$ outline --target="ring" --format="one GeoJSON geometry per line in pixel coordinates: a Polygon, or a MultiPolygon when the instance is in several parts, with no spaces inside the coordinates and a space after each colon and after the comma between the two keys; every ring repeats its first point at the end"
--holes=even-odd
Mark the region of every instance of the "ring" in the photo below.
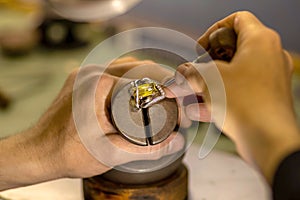
{"type": "Polygon", "coordinates": [[[158,82],[153,80],[149,78],[142,78],[144,79],[139,79],[131,82],[131,87],[129,90],[129,94],[131,95],[130,104],[133,111],[137,111],[143,108],[147,108],[151,106],[156,103],[157,103],[165,98],[165,93],[161,86],[158,82]]]}

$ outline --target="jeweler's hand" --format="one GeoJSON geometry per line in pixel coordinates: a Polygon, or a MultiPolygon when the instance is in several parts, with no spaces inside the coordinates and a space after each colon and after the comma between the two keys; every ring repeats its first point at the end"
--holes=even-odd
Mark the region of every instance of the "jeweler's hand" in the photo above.
{"type": "MultiPolygon", "coordinates": [[[[125,73],[138,66],[143,65],[150,65],[158,70],[161,68],[150,61],[138,61],[133,58],[123,58],[112,63],[105,73],[100,66],[89,66],[83,69],[83,73],[91,74],[91,79],[82,82],[75,90],[81,90],[83,97],[91,85],[96,84],[96,95],[93,101],[87,103],[95,106],[96,115],[100,126],[103,131],[99,141],[97,150],[105,152],[109,152],[103,160],[109,160],[109,166],[105,163],[101,162],[94,158],[83,144],[79,137],[74,120],[74,113],[72,110],[72,103],[77,100],[72,99],[74,83],[79,72],[77,70],[70,74],[58,96],[36,125],[24,132],[0,141],[0,190],[22,186],[64,177],[88,177],[101,174],[108,170],[113,166],[123,164],[135,160],[153,160],[158,159],[165,155],[177,152],[184,147],[184,138],[179,134],[173,134],[165,141],[158,145],[145,147],[132,144],[120,136],[112,124],[109,111],[111,94],[115,85],[125,73]],[[110,141],[112,145],[122,150],[134,154],[134,156],[125,157],[119,156],[119,151],[104,149],[101,147],[106,147],[105,141],[110,141]],[[101,140],[106,137],[109,140],[101,140]]],[[[89,131],[96,131],[89,129],[89,122],[84,125],[87,135],[89,131]]]]}
{"type": "MultiPolygon", "coordinates": [[[[196,107],[206,113],[213,107],[217,114],[221,109],[226,114],[224,124],[222,124],[222,120],[212,113],[212,119],[218,127],[234,141],[241,156],[247,161],[258,167],[270,183],[277,166],[282,159],[293,151],[300,148],[300,138],[293,107],[291,89],[291,80],[293,68],[291,57],[282,47],[279,35],[274,31],[263,25],[255,16],[248,12],[237,12],[218,22],[210,28],[198,41],[204,48],[208,48],[209,35],[214,31],[221,27],[229,27],[234,29],[238,37],[236,54],[230,63],[219,61],[194,66],[191,64],[185,64],[179,67],[177,71],[177,83],[181,86],[174,86],[177,91],[183,91],[187,84],[185,80],[179,77],[185,77],[187,81],[197,93],[203,96],[206,104],[194,104],[187,106],[186,111],[192,120],[201,120],[201,112],[195,113],[194,111],[196,107]],[[207,86],[204,82],[199,72],[210,72],[215,64],[222,78],[226,94],[226,106],[222,106],[222,99],[215,99],[214,103],[209,97],[212,91],[216,94],[221,93],[223,88],[213,84],[210,85],[212,90],[208,91],[207,86]]],[[[213,80],[214,77],[207,77],[213,80]]]]}
{"type": "MultiPolygon", "coordinates": [[[[97,146],[89,147],[87,144],[86,149],[82,144],[80,138],[79,139],[73,120],[75,110],[68,121],[71,124],[67,125],[65,124],[66,120],[62,119],[63,115],[58,116],[54,118],[61,117],[61,126],[70,128],[72,130],[65,133],[64,144],[61,150],[65,154],[63,159],[67,167],[65,172],[68,177],[87,177],[100,174],[114,166],[137,160],[153,160],[158,159],[165,155],[175,152],[183,148],[184,142],[180,134],[173,134],[165,141],[159,145],[142,147],[129,142],[120,135],[113,125],[110,116],[110,109],[111,97],[114,87],[122,77],[123,80],[130,76],[141,75],[129,72],[137,70],[139,68],[145,66],[149,70],[148,74],[151,79],[150,71],[155,71],[160,70],[161,67],[150,61],[139,61],[133,58],[122,58],[112,63],[104,72],[100,73],[102,66],[88,66],[82,69],[81,68],[83,74],[88,73],[87,79],[82,82],[76,90],[82,90],[83,95],[87,92],[88,88],[94,84],[97,84],[95,98],[93,99],[87,99],[87,104],[95,104],[95,110],[99,125],[103,135],[98,138],[90,138],[93,140],[97,140],[97,146]],[[94,151],[109,152],[109,155],[106,153],[100,158],[100,162],[93,157],[87,150],[93,149],[94,151]],[[132,153],[132,156],[122,156],[119,152],[126,151],[132,153]],[[172,143],[172,148],[161,148],[172,143]],[[111,146],[106,144],[109,140],[111,142],[111,146]],[[110,149],[103,149],[106,147],[110,149]],[[112,146],[117,148],[111,148],[112,146]]],[[[70,76],[56,102],[59,104],[62,102],[62,98],[66,91],[70,96],[72,91],[64,90],[74,83],[77,74],[76,72],[70,76]]],[[[85,128],[85,131],[98,131],[89,129],[88,121],[85,128]]],[[[66,98],[69,102],[71,107],[71,99],[66,98]]],[[[73,103],[75,102],[77,97],[73,97],[73,103]]],[[[162,70],[161,76],[162,78],[163,71],[162,70]]]]}

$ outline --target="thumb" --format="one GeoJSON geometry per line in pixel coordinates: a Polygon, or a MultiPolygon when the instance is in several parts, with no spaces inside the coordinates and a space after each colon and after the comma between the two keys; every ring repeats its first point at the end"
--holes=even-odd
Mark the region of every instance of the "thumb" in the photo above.
{"type": "MultiPolygon", "coordinates": [[[[110,154],[108,162],[103,162],[107,165],[112,167],[115,166],[131,162],[133,161],[158,160],[164,156],[170,155],[178,152],[184,149],[185,140],[182,134],[177,132],[173,132],[165,141],[156,145],[142,146],[136,145],[129,142],[117,134],[113,134],[107,135],[110,141],[114,144],[116,148],[110,148],[110,154]]],[[[101,159],[102,163],[106,158],[101,159]]]]}

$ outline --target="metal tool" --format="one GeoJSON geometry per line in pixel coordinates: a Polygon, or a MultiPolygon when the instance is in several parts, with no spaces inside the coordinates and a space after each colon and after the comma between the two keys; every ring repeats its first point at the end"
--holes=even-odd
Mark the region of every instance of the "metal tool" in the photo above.
{"type": "MultiPolygon", "coordinates": [[[[233,29],[225,27],[222,27],[213,32],[209,37],[209,50],[199,56],[190,63],[199,63],[212,60],[221,60],[225,61],[230,62],[233,57],[236,50],[236,44],[237,38],[236,34],[233,29]]],[[[175,83],[175,77],[168,79],[162,86],[167,87],[175,83]]]]}
{"type": "MultiPolygon", "coordinates": [[[[143,78],[122,85],[118,91],[113,95],[111,109],[112,119],[116,127],[123,136],[133,143],[140,145],[154,145],[163,141],[174,131],[178,121],[178,107],[175,99],[171,99],[165,98],[165,94],[162,88],[168,86],[175,82],[175,77],[169,80],[163,84],[148,78],[143,78]]],[[[203,62],[207,58],[218,60],[230,61],[234,54],[236,49],[236,34],[231,28],[221,28],[211,34],[209,38],[209,50],[205,53],[198,57],[192,62],[196,63],[203,62]]]]}

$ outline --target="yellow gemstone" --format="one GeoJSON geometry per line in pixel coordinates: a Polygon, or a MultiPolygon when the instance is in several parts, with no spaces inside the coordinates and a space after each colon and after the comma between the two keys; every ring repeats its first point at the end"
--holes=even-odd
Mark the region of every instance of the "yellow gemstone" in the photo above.
{"type": "Polygon", "coordinates": [[[140,99],[143,98],[155,95],[156,94],[159,92],[157,88],[155,83],[146,83],[138,86],[138,91],[140,99]]]}

